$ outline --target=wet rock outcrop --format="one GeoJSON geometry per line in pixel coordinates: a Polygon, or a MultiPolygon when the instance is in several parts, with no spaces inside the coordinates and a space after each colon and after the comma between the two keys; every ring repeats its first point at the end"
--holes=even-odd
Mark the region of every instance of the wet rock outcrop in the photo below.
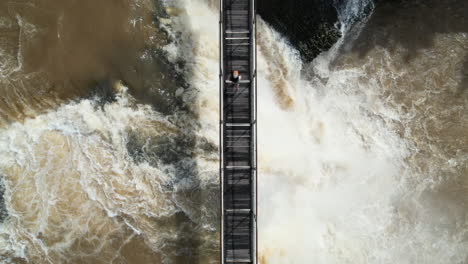
{"type": "Polygon", "coordinates": [[[310,61],[323,51],[327,50],[338,40],[341,35],[338,23],[338,15],[332,0],[259,0],[257,3],[257,13],[267,22],[283,35],[287,37],[291,44],[295,46],[299,51],[303,60],[307,62],[310,61]]]}

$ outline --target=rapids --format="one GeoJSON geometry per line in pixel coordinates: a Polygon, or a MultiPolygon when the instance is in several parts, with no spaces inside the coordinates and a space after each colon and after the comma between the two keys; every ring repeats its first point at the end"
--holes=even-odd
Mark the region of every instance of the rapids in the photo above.
{"type": "MultiPolygon", "coordinates": [[[[460,0],[392,3],[353,0],[336,2],[343,37],[329,50],[308,64],[301,62],[297,49],[260,18],[257,26],[258,46],[259,254],[261,264],[314,263],[425,263],[468,264],[468,84],[467,80],[468,42],[467,4],[460,0]],[[443,23],[435,26],[429,21],[435,13],[443,23]]],[[[9,50],[17,38],[7,38],[0,46],[4,59],[0,61],[0,80],[5,91],[2,95],[0,138],[0,172],[5,213],[0,224],[0,262],[13,263],[218,263],[218,95],[218,13],[216,0],[164,0],[155,4],[150,1],[105,1],[119,16],[95,17],[107,22],[117,19],[129,30],[115,33],[119,46],[108,53],[98,37],[79,47],[93,50],[94,57],[87,57],[59,75],[51,68],[24,70],[29,52],[20,53],[21,47],[9,50]],[[37,84],[65,94],[32,94],[37,84]],[[91,92],[103,79],[106,93],[91,92]],[[122,59],[113,53],[128,47],[122,59]],[[123,12],[122,5],[131,7],[131,13],[123,12]],[[130,30],[136,23],[142,23],[134,33],[130,30]],[[135,44],[127,44],[133,38],[142,38],[135,44]],[[146,77],[155,84],[140,81],[146,77]],[[63,86],[52,86],[58,79],[63,86]],[[62,79],[73,82],[70,87],[62,79]]],[[[44,32],[43,19],[27,21],[28,15],[10,8],[9,19],[0,20],[1,32],[21,28],[20,39],[25,43],[44,32]]],[[[26,1],[24,10],[43,10],[26,1]]],[[[68,25],[80,32],[72,17],[68,25]]],[[[60,62],[64,55],[58,52],[56,56],[60,62]]],[[[67,17],[66,4],[61,20],[67,17]]],[[[63,60],[73,64],[74,57],[63,60]]]]}

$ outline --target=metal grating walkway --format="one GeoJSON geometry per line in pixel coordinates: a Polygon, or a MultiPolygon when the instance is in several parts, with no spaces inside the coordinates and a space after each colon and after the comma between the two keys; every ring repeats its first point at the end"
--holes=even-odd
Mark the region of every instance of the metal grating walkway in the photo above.
{"type": "Polygon", "coordinates": [[[220,141],[220,161],[221,203],[221,263],[257,263],[257,207],[256,190],[257,186],[256,111],[256,56],[255,33],[255,0],[220,0],[220,141]],[[242,78],[239,84],[234,84],[230,81],[233,70],[238,70],[242,78]]]}

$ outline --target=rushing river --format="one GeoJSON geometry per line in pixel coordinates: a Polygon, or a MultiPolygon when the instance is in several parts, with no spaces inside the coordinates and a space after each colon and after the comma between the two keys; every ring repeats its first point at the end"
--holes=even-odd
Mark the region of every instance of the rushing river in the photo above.
{"type": "MultiPolygon", "coordinates": [[[[2,207],[0,214],[0,263],[202,263],[218,263],[219,246],[218,219],[218,94],[218,13],[216,0],[80,0],[0,1],[0,188],[2,207]]],[[[468,3],[464,0],[384,1],[375,6],[368,0],[336,1],[343,37],[329,50],[307,64],[302,62],[297,50],[263,20],[259,19],[258,28],[259,254],[261,264],[355,263],[448,264],[468,264],[468,3]]]]}

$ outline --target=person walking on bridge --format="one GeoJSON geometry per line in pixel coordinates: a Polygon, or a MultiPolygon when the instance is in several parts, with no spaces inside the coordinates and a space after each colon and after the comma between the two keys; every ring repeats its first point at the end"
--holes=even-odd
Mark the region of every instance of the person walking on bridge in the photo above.
{"type": "Polygon", "coordinates": [[[240,83],[242,77],[236,69],[231,76],[230,81],[235,84],[234,88],[235,86],[235,92],[238,92],[240,83]]]}

